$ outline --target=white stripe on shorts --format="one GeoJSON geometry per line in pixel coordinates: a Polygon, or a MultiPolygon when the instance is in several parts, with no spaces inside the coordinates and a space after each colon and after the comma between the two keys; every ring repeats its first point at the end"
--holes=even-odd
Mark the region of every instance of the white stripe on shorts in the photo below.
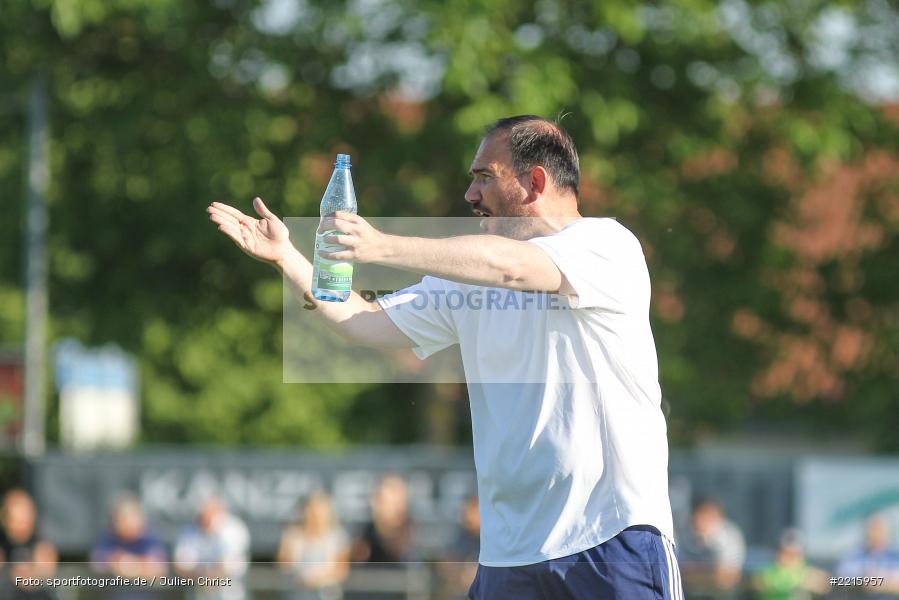
{"type": "Polygon", "coordinates": [[[668,574],[668,599],[675,600],[673,584],[674,579],[673,572],[673,567],[670,552],[668,541],[663,535],[662,540],[666,558],[666,562],[668,574]]]}
{"type": "Polygon", "coordinates": [[[674,562],[673,568],[674,568],[676,583],[676,589],[678,596],[680,600],[684,600],[683,583],[682,585],[681,573],[675,549],[673,543],[669,541],[669,544],[671,544],[671,548],[672,558],[674,562]]]}
{"type": "Polygon", "coordinates": [[[669,579],[669,598],[672,600],[683,600],[683,595],[679,569],[673,545],[663,534],[662,539],[665,550],[669,579]]]}

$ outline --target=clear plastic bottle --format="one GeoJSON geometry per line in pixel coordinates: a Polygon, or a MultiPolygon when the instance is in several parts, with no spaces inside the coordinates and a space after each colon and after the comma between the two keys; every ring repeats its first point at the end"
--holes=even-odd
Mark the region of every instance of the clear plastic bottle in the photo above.
{"type": "MultiPolygon", "coordinates": [[[[313,262],[312,294],[317,300],[342,302],[347,300],[351,294],[353,267],[353,262],[337,261],[321,258],[319,252],[333,252],[341,250],[343,246],[323,242],[324,237],[336,233],[333,231],[317,232],[313,262]]],[[[322,199],[319,212],[322,218],[332,215],[337,211],[357,213],[357,205],[351,173],[350,155],[338,154],[331,177],[322,199]]]]}

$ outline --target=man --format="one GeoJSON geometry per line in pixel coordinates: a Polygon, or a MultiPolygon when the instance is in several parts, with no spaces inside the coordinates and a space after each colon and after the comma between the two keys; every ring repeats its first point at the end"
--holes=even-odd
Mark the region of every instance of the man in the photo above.
{"type": "Polygon", "coordinates": [[[350,540],[337,520],[330,497],[322,491],[315,491],[307,498],[300,512],[298,522],[288,525],[282,534],[276,561],[290,576],[294,589],[284,597],[293,600],[339,600],[343,597],[341,586],[348,576],[350,555],[350,540]]]}
{"type": "Polygon", "coordinates": [[[693,509],[690,534],[681,546],[681,558],[683,562],[683,579],[691,598],[722,600],[737,597],[746,555],[746,549],[743,535],[737,526],[726,518],[718,503],[708,498],[702,498],[695,503],[693,509]]]}
{"type": "Polygon", "coordinates": [[[250,540],[249,530],[239,518],[229,513],[222,500],[216,497],[209,497],[201,505],[196,524],[189,526],[176,540],[173,556],[176,575],[194,580],[194,585],[190,586],[194,598],[198,600],[243,600],[247,597],[242,580],[248,568],[250,540]]]}
{"type": "Polygon", "coordinates": [[[798,532],[791,529],[784,532],[781,536],[774,562],[754,574],[752,581],[756,600],[810,600],[813,594],[825,596],[832,590],[827,573],[808,564],[805,559],[804,549],[798,532]]]}
{"type": "MultiPolygon", "coordinates": [[[[371,518],[363,527],[358,538],[354,542],[351,553],[351,560],[358,565],[358,569],[375,568],[380,570],[394,568],[405,568],[409,562],[418,560],[417,527],[409,512],[409,492],[407,483],[399,474],[390,473],[381,478],[370,497],[371,518]]],[[[366,595],[367,600],[395,600],[399,597],[394,593],[369,591],[366,595]]]]}
{"type": "Polygon", "coordinates": [[[360,537],[354,545],[352,555],[353,562],[372,563],[380,563],[384,566],[406,562],[415,558],[416,534],[416,527],[408,512],[408,485],[399,475],[390,474],[382,478],[371,497],[371,519],[364,527],[360,537]]]}
{"type": "Polygon", "coordinates": [[[410,347],[421,358],[458,343],[468,381],[481,516],[480,565],[469,595],[477,599],[681,598],[680,580],[671,542],[673,535],[668,494],[666,425],[661,411],[656,355],[648,318],[650,286],[644,255],[636,238],[614,220],[583,218],[578,211],[579,164],[576,149],[569,135],[558,125],[532,115],[502,119],[488,128],[470,168],[473,181],[464,197],[488,234],[429,239],[381,234],[358,215],[339,213],[322,223],[323,229],[342,232],[330,240],[346,248],[323,257],[374,263],[428,275],[417,285],[371,303],[354,294],[344,303],[316,302],[309,293],[312,265],[289,242],[287,229],[258,198],[253,202],[259,221],[218,202],[209,206],[210,218],[248,255],[276,266],[296,294],[316,304],[317,312],[339,333],[354,343],[379,347],[410,347]],[[506,303],[468,304],[453,312],[446,303],[420,301],[452,293],[467,295],[483,290],[505,293],[506,303]],[[535,309],[532,292],[552,294],[557,310],[535,309]],[[506,310],[510,302],[520,308],[529,297],[528,310],[506,310]]]}
{"type": "Polygon", "coordinates": [[[460,512],[458,527],[454,538],[438,566],[445,585],[445,591],[450,598],[463,598],[476,574],[480,543],[480,515],[477,496],[469,496],[465,501],[460,512]]]}
{"type": "MultiPolygon", "coordinates": [[[[163,544],[148,528],[142,506],[137,498],[129,494],[124,494],[117,499],[112,511],[109,531],[105,532],[91,551],[90,558],[92,567],[97,573],[113,577],[120,576],[129,579],[142,578],[152,580],[166,574],[167,553],[163,544]]],[[[158,589],[125,586],[120,588],[107,586],[99,596],[112,600],[150,600],[160,598],[158,589]]]]}
{"type": "Polygon", "coordinates": [[[860,597],[873,600],[899,599],[899,550],[892,547],[889,521],[882,515],[873,515],[866,521],[864,547],[854,552],[839,562],[836,568],[836,575],[841,578],[865,577],[878,579],[879,585],[853,586],[846,587],[860,597]]]}
{"type": "Polygon", "coordinates": [[[5,573],[5,577],[0,578],[0,598],[17,600],[44,600],[53,598],[54,594],[40,583],[55,575],[57,563],[57,553],[54,546],[42,538],[37,529],[37,509],[31,497],[26,491],[17,488],[8,491],[5,495],[0,513],[0,566],[5,573]]]}

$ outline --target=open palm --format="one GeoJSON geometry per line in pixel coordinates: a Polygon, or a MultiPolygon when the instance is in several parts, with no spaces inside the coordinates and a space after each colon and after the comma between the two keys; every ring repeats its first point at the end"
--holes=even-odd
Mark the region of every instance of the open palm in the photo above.
{"type": "Polygon", "coordinates": [[[234,241],[236,245],[248,255],[263,262],[276,263],[283,259],[290,247],[289,232],[285,224],[267,208],[261,199],[257,197],[253,203],[254,209],[261,218],[256,219],[243,213],[239,210],[224,203],[214,202],[207,208],[211,220],[218,225],[218,229],[234,241]]]}

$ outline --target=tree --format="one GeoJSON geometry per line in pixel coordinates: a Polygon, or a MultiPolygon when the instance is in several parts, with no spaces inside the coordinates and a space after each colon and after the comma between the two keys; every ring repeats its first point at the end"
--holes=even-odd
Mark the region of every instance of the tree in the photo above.
{"type": "MultiPolygon", "coordinates": [[[[348,149],[357,158],[355,179],[363,215],[464,215],[465,173],[483,127],[498,116],[527,112],[560,118],[580,146],[584,213],[614,215],[640,235],[654,281],[653,319],[673,437],[682,443],[703,432],[809,415],[817,426],[841,427],[847,420],[890,446],[897,423],[888,399],[896,368],[895,302],[888,258],[895,251],[897,126],[886,110],[889,91],[869,86],[871,65],[899,64],[890,33],[897,12],[886,3],[670,2],[665,3],[454,0],[414,3],[403,0],[352,3],[225,0],[207,5],[166,0],[8,2],[0,29],[0,50],[9,69],[0,75],[4,102],[10,105],[35,69],[47,69],[53,93],[53,186],[51,202],[51,302],[54,336],[73,335],[89,343],[116,341],[141,357],[146,441],[331,445],[356,439],[398,441],[414,438],[419,411],[407,409],[429,391],[408,386],[282,385],[280,374],[281,287],[277,277],[224,244],[202,210],[213,198],[246,203],[259,193],[279,215],[314,216],[335,152],[348,149]],[[372,419],[379,415],[383,437],[372,437],[372,419]],[[836,59],[825,50],[843,48],[836,59]]],[[[19,244],[0,246],[0,342],[22,339],[19,244]]],[[[22,116],[12,109],[0,113],[0,187],[17,198],[22,170],[22,116]]],[[[12,202],[0,229],[8,240],[19,240],[19,207],[12,202]]]]}

